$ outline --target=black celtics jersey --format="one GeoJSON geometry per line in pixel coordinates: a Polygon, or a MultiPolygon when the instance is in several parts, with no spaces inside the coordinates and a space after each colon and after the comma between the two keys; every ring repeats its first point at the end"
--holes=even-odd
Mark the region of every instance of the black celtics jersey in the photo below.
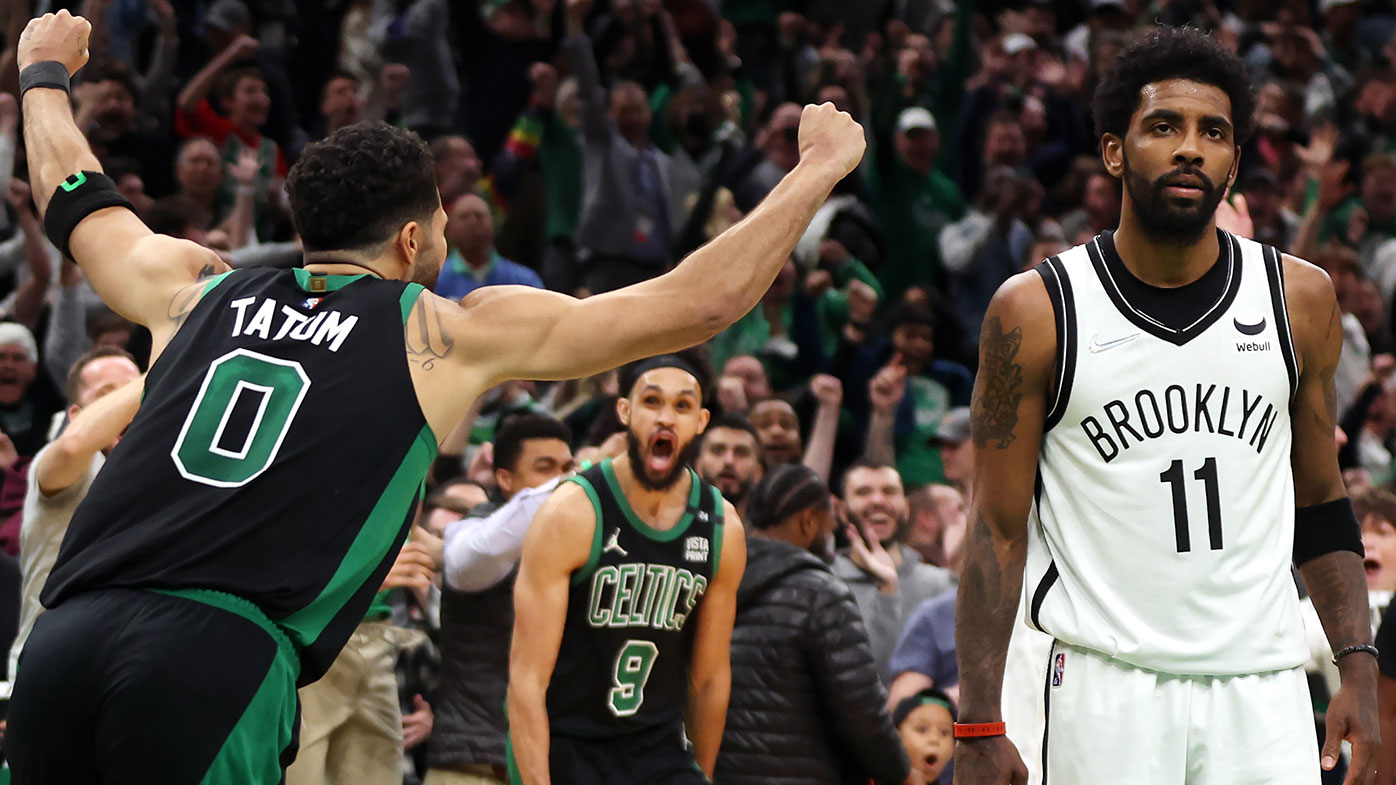
{"type": "Polygon", "coordinates": [[[586,737],[613,736],[663,724],[681,722],[688,695],[688,669],[701,599],[717,569],[722,546],[723,503],[719,492],[690,470],[691,488],[687,511],[673,528],[658,531],[639,518],[627,502],[608,459],[571,479],[587,492],[596,513],[596,523],[590,558],[573,576],[563,636],[547,696],[548,714],[552,733],[586,737]]]}
{"type": "Polygon", "coordinates": [[[143,406],[75,514],[41,599],[50,608],[82,592],[110,587],[220,590],[251,600],[281,626],[302,651],[302,684],[322,676],[366,612],[408,530],[437,443],[419,406],[406,359],[403,324],[422,287],[368,276],[310,275],[304,269],[234,271],[211,281],[203,297],[147,376],[143,406]]]}

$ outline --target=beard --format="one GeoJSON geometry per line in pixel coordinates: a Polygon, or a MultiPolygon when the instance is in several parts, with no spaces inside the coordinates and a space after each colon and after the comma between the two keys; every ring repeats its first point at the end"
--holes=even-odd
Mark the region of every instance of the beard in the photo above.
{"type": "Polygon", "coordinates": [[[424,253],[419,253],[413,262],[409,270],[409,283],[416,283],[421,285],[429,291],[433,291],[440,274],[442,265],[440,261],[433,263],[428,257],[432,255],[424,253]]]}
{"type": "Polygon", "coordinates": [[[664,491],[673,487],[698,455],[698,442],[695,438],[679,448],[670,469],[661,477],[654,477],[650,475],[642,446],[633,431],[627,429],[627,452],[635,478],[644,489],[651,491],[664,491]]]}
{"type": "Polygon", "coordinates": [[[1210,224],[1216,210],[1226,191],[1226,184],[1216,185],[1199,169],[1185,166],[1172,170],[1152,182],[1131,168],[1126,157],[1124,163],[1124,183],[1134,207],[1135,217],[1146,236],[1157,242],[1173,245],[1188,245],[1200,239],[1210,224]],[[1168,194],[1166,190],[1172,179],[1184,174],[1195,177],[1201,181],[1202,196],[1199,200],[1186,202],[1168,194]]]}
{"type": "MultiPolygon", "coordinates": [[[[909,538],[912,522],[909,515],[896,519],[890,536],[878,539],[884,549],[890,549],[895,545],[905,543],[909,538]]],[[[860,531],[865,531],[872,535],[873,527],[870,523],[866,523],[856,515],[850,512],[850,517],[860,531]]]]}
{"type": "Polygon", "coordinates": [[[730,492],[723,489],[722,482],[717,482],[711,483],[722,491],[724,498],[735,506],[739,506],[749,493],[756,481],[752,480],[736,480],[736,485],[730,492]]]}

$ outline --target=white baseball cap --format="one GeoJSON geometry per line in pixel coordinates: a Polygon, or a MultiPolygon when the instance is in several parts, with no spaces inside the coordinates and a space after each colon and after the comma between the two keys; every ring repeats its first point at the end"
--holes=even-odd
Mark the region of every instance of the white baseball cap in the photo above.
{"type": "Polygon", "coordinates": [[[926,108],[913,106],[905,109],[899,114],[896,125],[896,133],[903,133],[913,130],[925,130],[933,132],[938,130],[937,124],[932,114],[926,108]]]}
{"type": "Polygon", "coordinates": [[[1018,32],[1014,32],[1004,37],[1001,45],[1003,50],[1007,55],[1011,56],[1023,51],[1032,50],[1037,48],[1037,44],[1032,37],[1024,33],[1018,32]]]}

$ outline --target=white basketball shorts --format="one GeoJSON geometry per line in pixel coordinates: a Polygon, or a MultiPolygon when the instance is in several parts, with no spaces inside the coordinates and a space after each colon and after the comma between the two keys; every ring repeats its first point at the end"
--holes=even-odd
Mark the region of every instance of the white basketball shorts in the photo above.
{"type": "Polygon", "coordinates": [[[1043,754],[1044,785],[1318,785],[1320,776],[1319,755],[1312,705],[1303,668],[1240,676],[1181,676],[1140,669],[1092,651],[1057,642],[1053,644],[1046,674],[1043,754]]]}

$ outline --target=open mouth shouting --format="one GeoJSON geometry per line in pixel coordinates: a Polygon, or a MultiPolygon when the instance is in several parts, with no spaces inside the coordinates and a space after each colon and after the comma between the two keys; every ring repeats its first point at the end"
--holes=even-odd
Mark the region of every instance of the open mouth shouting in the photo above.
{"type": "Polygon", "coordinates": [[[1381,575],[1383,567],[1382,561],[1369,553],[1364,559],[1363,564],[1365,574],[1370,586],[1371,582],[1377,579],[1381,575]]]}
{"type": "Polygon", "coordinates": [[[658,430],[651,436],[646,453],[645,470],[653,476],[662,477],[668,475],[672,469],[677,456],[678,450],[677,436],[674,432],[666,430],[658,430]]]}

